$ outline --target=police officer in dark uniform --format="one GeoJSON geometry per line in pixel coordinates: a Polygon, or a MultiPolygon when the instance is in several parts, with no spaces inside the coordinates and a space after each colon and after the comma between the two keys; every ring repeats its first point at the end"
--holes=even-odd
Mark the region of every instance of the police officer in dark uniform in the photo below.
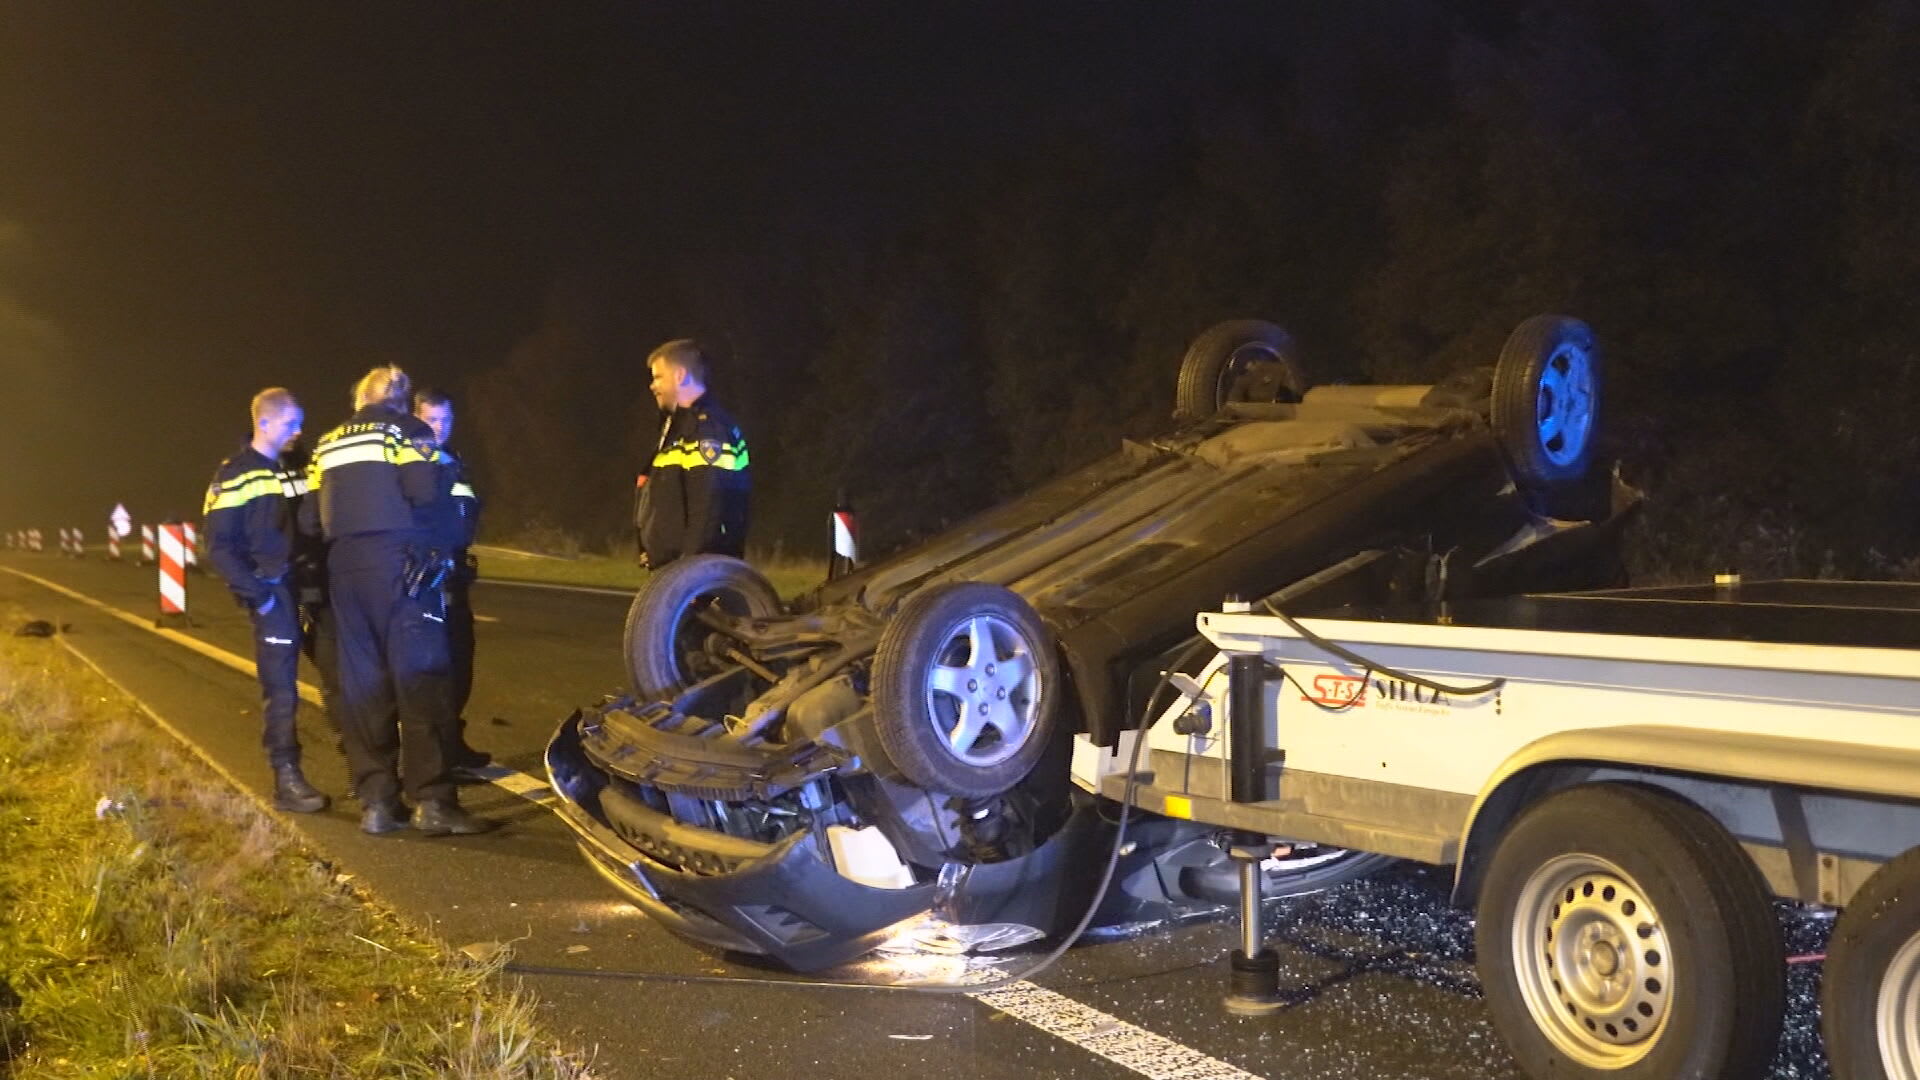
{"type": "Polygon", "coordinates": [[[248,611],[253,631],[257,676],[263,692],[263,744],[275,777],[273,803],[280,810],[305,813],[321,811],[329,805],[328,796],[313,788],[303,776],[296,722],[301,631],[292,569],[296,517],[306,489],[304,477],[281,459],[301,431],[304,413],[289,390],[276,387],[260,391],[251,402],[253,434],[249,444],[220,464],[206,495],[203,511],[210,561],[239,604],[248,611]]]}
{"type": "Polygon", "coordinates": [[[494,825],[461,809],[447,759],[452,720],[447,685],[449,659],[443,602],[430,559],[431,510],[441,495],[432,431],[408,412],[410,381],[397,366],[373,368],[355,387],[353,417],[318,441],[310,478],[328,548],[330,598],[337,631],[340,688],[339,719],[357,796],[363,804],[362,831],[378,835],[405,827],[410,812],[400,798],[404,752],[404,786],[418,810],[411,815],[414,828],[429,835],[484,833],[494,825]]]}
{"type": "Polygon", "coordinates": [[[656,570],[683,556],[704,553],[744,556],[750,489],[749,456],[746,441],[732,417],[707,393],[708,361],[701,347],[690,339],[678,339],[659,346],[648,358],[651,392],[665,416],[656,454],[637,481],[635,521],[643,564],[656,570]]]}
{"type": "Polygon", "coordinates": [[[454,741],[449,751],[451,768],[461,780],[484,780],[492,756],[467,742],[465,710],[472,694],[475,640],[470,587],[477,577],[477,561],[469,551],[477,533],[481,503],[460,458],[448,446],[454,429],[455,411],[451,396],[441,391],[425,388],[416,391],[413,398],[414,415],[432,430],[437,444],[435,463],[440,470],[441,499],[434,510],[433,547],[451,554],[454,565],[446,580],[446,623],[450,648],[450,686],[454,741]]]}

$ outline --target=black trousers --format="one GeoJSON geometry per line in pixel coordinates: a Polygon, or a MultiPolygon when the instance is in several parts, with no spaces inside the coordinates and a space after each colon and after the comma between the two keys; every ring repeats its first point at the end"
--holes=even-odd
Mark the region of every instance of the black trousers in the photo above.
{"type": "Polygon", "coordinates": [[[449,689],[457,746],[465,746],[466,709],[471,697],[474,671],[475,623],[470,600],[471,578],[463,565],[449,575],[446,586],[446,625],[450,649],[449,689]]]}
{"type": "Polygon", "coordinates": [[[438,603],[426,604],[405,595],[402,584],[407,547],[378,533],[336,539],[329,554],[330,595],[338,651],[339,701],[337,716],[356,795],[364,805],[395,801],[403,789],[416,802],[451,800],[455,796],[447,755],[453,730],[448,683],[449,655],[445,620],[438,603]]]}
{"type": "Polygon", "coordinates": [[[271,589],[272,607],[263,614],[250,605],[248,609],[252,625],[257,676],[263,695],[263,745],[270,764],[274,767],[299,763],[301,754],[296,725],[301,630],[298,612],[290,589],[280,586],[271,589]]]}
{"type": "Polygon", "coordinates": [[[340,696],[338,647],[335,615],[322,597],[302,603],[302,650],[314,667],[317,674],[329,724],[338,739],[342,730],[338,715],[340,696]]]}

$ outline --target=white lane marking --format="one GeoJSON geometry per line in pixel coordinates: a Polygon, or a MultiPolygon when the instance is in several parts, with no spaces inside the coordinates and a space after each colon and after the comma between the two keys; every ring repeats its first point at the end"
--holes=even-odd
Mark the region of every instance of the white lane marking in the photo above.
{"type": "Polygon", "coordinates": [[[1202,1052],[1034,984],[1022,981],[1003,988],[969,995],[992,1007],[1048,1034],[1153,1080],[1261,1080],[1260,1077],[1202,1052]]]}
{"type": "Polygon", "coordinates": [[[553,561],[571,561],[566,557],[533,552],[493,545],[473,544],[470,549],[477,552],[492,552],[505,557],[546,560],[553,561]]]}
{"type": "Polygon", "coordinates": [[[483,576],[477,579],[480,584],[508,586],[570,592],[631,597],[635,590],[573,585],[488,578],[483,576]]]}
{"type": "MultiPolygon", "coordinates": [[[[179,644],[209,659],[252,677],[257,676],[254,662],[175,630],[154,626],[147,620],[39,576],[10,567],[0,567],[4,571],[77,601],[138,628],[179,644]]],[[[488,782],[513,794],[538,804],[552,801],[555,796],[547,783],[532,776],[502,767],[506,774],[488,782]]],[[[319,689],[304,681],[297,683],[300,697],[316,707],[324,708],[324,701],[319,689]]]]}
{"type": "Polygon", "coordinates": [[[497,623],[501,621],[499,617],[479,614],[475,614],[473,617],[476,622],[491,623],[497,623]]]}

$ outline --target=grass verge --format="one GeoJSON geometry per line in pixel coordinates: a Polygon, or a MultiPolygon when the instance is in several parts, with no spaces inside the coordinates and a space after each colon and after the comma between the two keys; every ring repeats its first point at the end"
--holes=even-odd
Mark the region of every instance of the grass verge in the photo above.
{"type": "MultiPolygon", "coordinates": [[[[568,557],[521,553],[510,548],[481,545],[475,548],[482,578],[491,579],[636,590],[650,575],[630,557],[581,554],[568,557]]],[[[751,562],[766,575],[781,597],[792,598],[821,584],[826,578],[826,563],[816,560],[752,558],[751,562]]]]}
{"type": "MultiPolygon", "coordinates": [[[[0,1077],[437,1077],[587,1080],[587,1067],[540,1032],[530,996],[497,980],[497,968],[458,961],[367,898],[358,896],[285,827],[154,728],[130,701],[52,641],[5,636],[0,645],[0,894],[0,1077]]],[[[0,625],[19,625],[19,611],[0,611],[0,625]]]]}

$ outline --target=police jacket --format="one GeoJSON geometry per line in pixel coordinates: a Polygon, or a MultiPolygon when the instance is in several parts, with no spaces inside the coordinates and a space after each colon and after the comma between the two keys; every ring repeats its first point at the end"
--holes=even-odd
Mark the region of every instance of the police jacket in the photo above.
{"type": "Polygon", "coordinates": [[[280,462],[268,458],[249,445],[220,463],[203,502],[203,525],[207,535],[209,560],[238,600],[257,607],[273,586],[287,581],[294,550],[294,522],[307,485],[303,477],[280,462]]]}
{"type": "Polygon", "coordinates": [[[327,542],[368,534],[386,534],[396,539],[425,542],[430,532],[432,506],[440,496],[439,473],[431,458],[436,453],[431,429],[415,416],[383,405],[371,405],[357,411],[347,422],[323,435],[317,444],[308,474],[309,488],[318,505],[318,519],[327,542]]]}
{"type": "Polygon", "coordinates": [[[656,453],[637,483],[636,522],[641,544],[652,566],[660,567],[684,555],[715,553],[742,556],[747,532],[750,483],[748,446],[733,418],[706,395],[689,406],[672,411],[666,418],[656,453]]]}
{"type": "Polygon", "coordinates": [[[449,554],[464,554],[476,538],[480,501],[466,474],[464,462],[452,452],[442,448],[436,451],[434,461],[438,474],[436,485],[440,495],[431,509],[432,529],[430,542],[433,547],[449,554]]]}

